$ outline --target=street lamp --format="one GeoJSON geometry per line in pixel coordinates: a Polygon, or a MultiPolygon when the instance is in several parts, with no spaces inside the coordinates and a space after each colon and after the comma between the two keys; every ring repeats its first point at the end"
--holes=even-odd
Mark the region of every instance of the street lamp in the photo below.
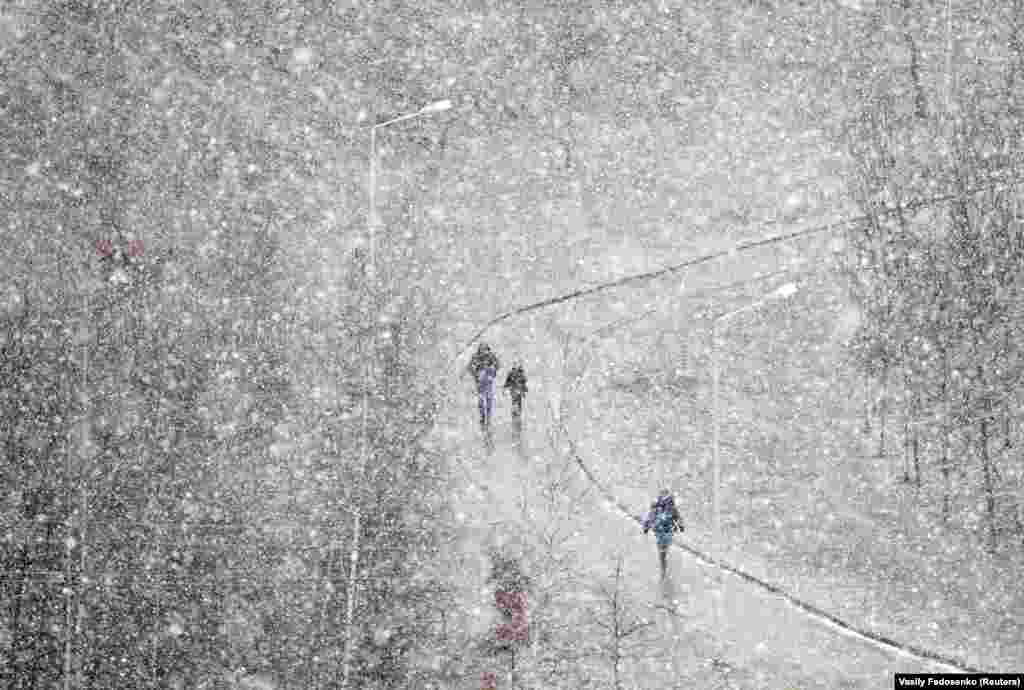
{"type": "Polygon", "coordinates": [[[718,326],[729,319],[742,313],[754,310],[771,301],[789,298],[798,291],[798,286],[793,283],[786,283],[756,302],[718,316],[712,321],[712,339],[711,346],[712,354],[713,388],[712,422],[713,430],[713,487],[712,502],[713,546],[716,552],[721,543],[720,524],[720,502],[719,498],[720,476],[719,443],[719,366],[717,344],[718,326]]]}
{"type": "Polygon", "coordinates": [[[453,106],[450,100],[444,99],[426,105],[415,112],[399,116],[374,125],[370,129],[369,203],[369,264],[372,272],[374,267],[374,235],[378,219],[376,209],[376,181],[377,176],[376,135],[378,129],[403,121],[426,115],[444,111],[449,109],[453,106]]]}
{"type": "MultiPolygon", "coordinates": [[[[361,527],[363,516],[361,504],[357,499],[353,513],[352,542],[347,590],[347,607],[345,617],[345,638],[343,652],[342,688],[346,690],[350,687],[353,652],[353,639],[352,632],[355,611],[356,583],[359,565],[359,555],[361,527]]],[[[428,104],[415,112],[393,118],[371,126],[369,173],[369,211],[368,226],[369,246],[368,277],[373,278],[375,271],[374,234],[377,222],[376,203],[376,184],[377,172],[376,135],[377,129],[405,120],[450,109],[452,105],[450,100],[445,99],[428,104]]],[[[368,426],[369,408],[368,401],[373,378],[370,358],[364,360],[365,384],[362,396],[362,415],[360,431],[361,440],[359,486],[362,487],[362,480],[366,475],[369,458],[368,426]]]]}

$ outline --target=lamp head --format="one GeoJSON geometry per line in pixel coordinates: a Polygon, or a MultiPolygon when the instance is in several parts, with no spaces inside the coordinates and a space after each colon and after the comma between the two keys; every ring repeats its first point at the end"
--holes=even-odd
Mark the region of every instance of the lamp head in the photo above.
{"type": "Polygon", "coordinates": [[[431,103],[421,108],[420,113],[430,113],[444,111],[450,109],[452,106],[451,100],[447,99],[442,100],[431,103]]]}
{"type": "Polygon", "coordinates": [[[794,283],[786,283],[778,288],[772,293],[772,297],[777,298],[788,298],[795,294],[798,290],[798,286],[794,283]]]}

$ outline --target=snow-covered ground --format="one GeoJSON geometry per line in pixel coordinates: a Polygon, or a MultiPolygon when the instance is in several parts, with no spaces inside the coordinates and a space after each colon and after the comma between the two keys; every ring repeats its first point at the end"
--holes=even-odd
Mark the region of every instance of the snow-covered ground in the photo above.
{"type": "MultiPolygon", "coordinates": [[[[495,619],[485,579],[489,571],[488,549],[498,548],[521,557],[534,582],[536,631],[554,630],[546,645],[579,651],[579,657],[566,657],[566,667],[545,677],[543,687],[585,687],[587,679],[609,681],[611,655],[608,650],[607,603],[599,594],[620,555],[623,563],[622,596],[637,616],[654,624],[632,637],[622,666],[625,688],[721,687],[875,688],[887,685],[896,671],[942,671],[942,667],[857,639],[762,590],[676,549],[671,556],[669,582],[659,583],[653,539],[643,536],[637,524],[602,496],[567,455],[566,439],[557,435],[552,411],[564,399],[569,436],[619,498],[639,514],[664,481],[675,482],[678,476],[651,471],[653,449],[679,438],[681,429],[650,431],[643,418],[651,409],[616,409],[603,416],[585,414],[597,383],[584,383],[589,390],[571,392],[572,381],[566,379],[556,334],[526,327],[506,330],[488,341],[508,360],[521,357],[531,378],[524,447],[518,450],[506,402],[499,406],[494,454],[485,453],[474,418],[473,399],[468,385],[454,387],[443,426],[460,487],[455,502],[464,522],[450,575],[465,594],[461,611],[466,627],[481,641],[492,635],[495,619]],[[612,443],[615,436],[631,438],[627,444],[612,443]]],[[[793,574],[755,551],[745,558],[746,544],[733,544],[725,559],[784,587],[793,582],[793,574]]],[[[689,529],[682,539],[703,549],[708,531],[706,519],[686,505],[689,529]]],[[[517,664],[521,673],[539,673],[546,653],[539,643],[524,649],[517,664]]],[[[874,597],[870,591],[853,586],[846,589],[858,606],[838,613],[869,615],[864,603],[874,597]]],[[[685,500],[707,488],[690,486],[678,493],[685,500]]],[[[508,669],[507,654],[492,661],[492,670],[508,669]]],[[[905,630],[904,641],[918,643],[917,631],[905,630]]],[[[609,385],[607,370],[590,377],[609,385]]],[[[854,622],[870,628],[879,622],[873,618],[854,622]]]]}
{"type": "MultiPolygon", "coordinates": [[[[518,554],[543,580],[542,533],[553,522],[569,531],[557,553],[568,580],[550,589],[557,621],[583,621],[601,606],[590,590],[606,580],[620,554],[625,567],[624,590],[638,611],[654,622],[628,663],[630,687],[715,687],[728,667],[731,687],[872,688],[887,685],[895,671],[950,671],[946,667],[849,634],[760,588],[676,550],[667,589],[658,584],[654,544],[567,459],[566,439],[555,434],[559,409],[575,447],[616,499],[638,515],[663,484],[674,488],[690,526],[682,541],[703,552],[710,547],[710,385],[705,310],[717,314],[753,301],[757,292],[786,279],[778,276],[717,294],[709,290],[717,272],[710,268],[687,281],[690,287],[668,296],[662,285],[629,288],[622,295],[505,321],[483,335],[507,365],[522,360],[530,378],[524,451],[517,452],[506,399],[500,399],[494,455],[483,452],[469,382],[452,382],[443,428],[463,486],[455,501],[465,518],[459,565],[452,574],[466,588],[463,613],[476,635],[486,638],[492,631],[487,552],[496,545],[518,554]],[[561,502],[583,493],[571,518],[544,512],[544,494],[554,475],[561,502]]],[[[843,340],[851,318],[838,296],[835,278],[825,269],[798,279],[802,291],[787,304],[771,306],[738,329],[723,359],[723,560],[863,630],[986,670],[1010,669],[1024,657],[1018,636],[1021,593],[1011,574],[1012,560],[974,562],[962,539],[942,534],[930,540],[900,529],[907,524],[869,507],[894,488],[880,481],[877,467],[854,454],[864,451],[848,380],[825,374],[841,369],[843,340]],[[848,416],[828,419],[826,404],[848,416]]],[[[609,668],[601,625],[575,623],[563,634],[592,650],[575,664],[582,675],[609,668]]],[[[532,648],[521,669],[543,656],[532,648]]]]}

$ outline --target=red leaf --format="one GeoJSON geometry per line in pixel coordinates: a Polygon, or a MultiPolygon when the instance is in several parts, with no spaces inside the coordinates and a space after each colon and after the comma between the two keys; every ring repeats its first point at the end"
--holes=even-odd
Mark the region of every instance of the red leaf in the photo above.
{"type": "Polygon", "coordinates": [[[500,592],[495,592],[495,598],[496,606],[504,612],[516,614],[515,613],[525,612],[527,605],[526,595],[522,592],[500,592]]]}
{"type": "Polygon", "coordinates": [[[96,241],[96,248],[99,254],[104,257],[108,257],[112,255],[113,251],[113,246],[110,240],[104,239],[96,241]]]}
{"type": "Polygon", "coordinates": [[[495,634],[498,640],[509,642],[520,642],[528,640],[528,626],[525,619],[518,619],[512,623],[498,625],[495,630],[495,634]]]}

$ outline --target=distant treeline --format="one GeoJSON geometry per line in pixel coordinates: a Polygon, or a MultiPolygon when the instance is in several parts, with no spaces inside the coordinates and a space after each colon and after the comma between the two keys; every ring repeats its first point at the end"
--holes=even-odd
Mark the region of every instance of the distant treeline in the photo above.
{"type": "Polygon", "coordinates": [[[889,420],[897,420],[902,428],[903,478],[934,496],[944,521],[954,520],[979,531],[992,549],[1002,540],[1024,541],[1024,456],[1021,432],[1024,368],[1024,94],[1024,3],[1008,3],[1001,11],[965,10],[958,2],[955,16],[946,16],[941,7],[925,7],[909,2],[874,10],[864,24],[863,68],[848,85],[850,110],[846,135],[852,157],[851,191],[867,219],[850,233],[846,266],[850,289],[861,310],[862,323],[853,347],[870,392],[865,424],[877,413],[878,454],[887,454],[889,420]]]}

